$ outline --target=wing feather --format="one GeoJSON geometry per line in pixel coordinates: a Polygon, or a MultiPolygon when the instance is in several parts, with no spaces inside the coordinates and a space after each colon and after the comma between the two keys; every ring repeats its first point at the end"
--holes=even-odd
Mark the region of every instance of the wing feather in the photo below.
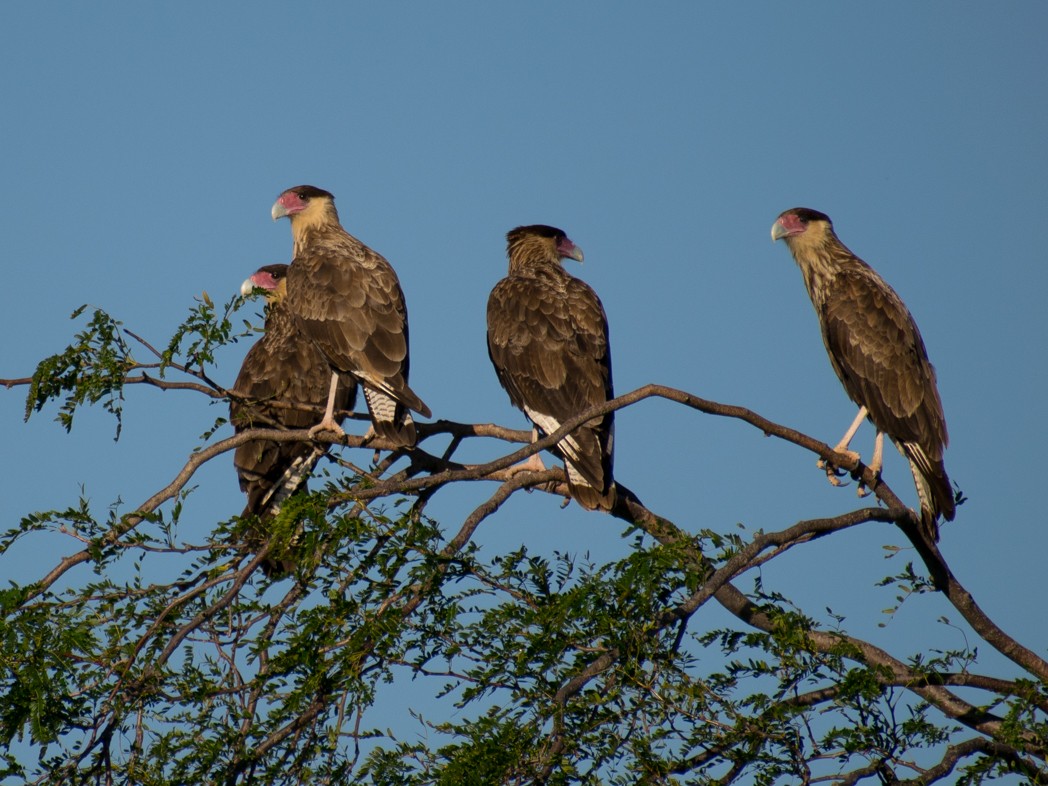
{"type": "MultiPolygon", "coordinates": [[[[237,433],[254,427],[304,429],[314,424],[326,405],[331,377],[330,367],[314,344],[301,334],[283,304],[275,303],[269,306],[265,334],[248,352],[233,388],[239,399],[230,402],[230,419],[237,433]]],[[[305,488],[309,474],[326,449],[307,442],[278,442],[270,440],[254,440],[237,447],[233,458],[241,489],[248,497],[242,516],[259,516],[263,521],[277,515],[284,500],[300,488],[305,488]]],[[[351,410],[355,401],[357,385],[351,376],[341,374],[334,404],[336,412],[351,410]]],[[[262,566],[267,574],[283,574],[293,569],[293,562],[268,559],[262,566]]],[[[266,537],[264,530],[251,536],[260,540],[266,537]]]]}
{"type": "MultiPolygon", "coordinates": [[[[561,272],[561,276],[508,277],[499,282],[492,291],[487,308],[489,354],[498,377],[514,405],[523,410],[540,429],[550,434],[565,420],[594,405],[613,397],[611,363],[606,315],[596,293],[588,285],[561,272]]],[[[583,479],[604,494],[611,485],[613,413],[585,423],[560,445],[560,451],[583,479]]]]}
{"type": "Polygon", "coordinates": [[[921,518],[928,536],[938,539],[936,520],[940,514],[952,520],[956,504],[943,461],[948,434],[934,369],[915,321],[898,294],[865,262],[853,254],[838,238],[827,215],[808,208],[793,208],[781,214],[773,226],[772,239],[785,239],[801,271],[819,321],[829,359],[850,398],[865,409],[878,431],[889,436],[909,459],[921,504],[921,518]]]}
{"type": "Polygon", "coordinates": [[[407,314],[404,297],[395,272],[384,258],[345,232],[341,232],[319,244],[309,246],[295,258],[288,272],[288,301],[301,329],[316,345],[333,368],[372,382],[402,404],[428,417],[432,413],[407,384],[409,368],[407,314]]]}
{"type": "MultiPolygon", "coordinates": [[[[254,427],[282,427],[290,429],[303,429],[315,424],[327,401],[331,372],[316,347],[299,333],[283,305],[270,305],[264,336],[249,350],[233,388],[242,401],[233,401],[230,405],[231,420],[237,432],[254,427]]],[[[312,452],[312,444],[256,440],[236,448],[234,459],[242,489],[249,497],[245,514],[263,514],[263,503],[291,464],[312,452]]],[[[356,382],[343,374],[336,394],[335,411],[352,410],[356,395],[356,382]]]]}
{"type": "Polygon", "coordinates": [[[940,460],[948,438],[934,372],[918,329],[911,315],[896,293],[869,268],[841,271],[822,308],[821,319],[826,346],[832,364],[848,394],[858,405],[866,406],[876,427],[899,441],[917,443],[932,460],[940,460]]]}

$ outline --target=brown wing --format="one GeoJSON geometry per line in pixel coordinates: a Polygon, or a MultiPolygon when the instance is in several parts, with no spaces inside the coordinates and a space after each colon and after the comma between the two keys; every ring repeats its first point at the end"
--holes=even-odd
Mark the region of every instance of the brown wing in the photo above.
{"type": "Polygon", "coordinates": [[[948,434],[934,371],[916,323],[900,298],[872,269],[863,266],[839,272],[820,314],[826,346],[832,363],[848,395],[858,404],[866,407],[875,426],[893,439],[910,459],[922,498],[925,523],[934,532],[934,520],[937,513],[949,520],[955,516],[953,494],[943,461],[943,451],[948,443],[948,434]],[[917,475],[925,479],[924,489],[917,475]]]}
{"type": "MultiPolygon", "coordinates": [[[[300,334],[283,304],[271,304],[268,311],[265,334],[248,352],[234,386],[234,392],[245,401],[233,401],[230,406],[231,420],[237,433],[250,427],[302,429],[315,424],[327,401],[331,375],[330,368],[315,346],[300,334]],[[274,406],[276,402],[300,408],[274,406]]],[[[258,440],[241,446],[235,450],[234,459],[242,490],[249,496],[244,515],[265,513],[267,500],[293,463],[310,458],[314,448],[310,443],[258,440]]],[[[356,386],[351,377],[343,376],[336,397],[335,410],[351,410],[355,400],[356,386]]]]}
{"type": "Polygon", "coordinates": [[[823,307],[822,322],[826,346],[832,362],[849,396],[859,405],[867,407],[872,421],[882,431],[899,441],[918,443],[930,457],[941,459],[943,447],[947,444],[946,424],[936,385],[935,374],[916,324],[898,295],[872,270],[866,268],[840,272],[823,307]]]}
{"type": "MultiPolygon", "coordinates": [[[[556,430],[562,422],[586,409],[614,397],[606,315],[597,296],[587,284],[564,274],[560,276],[512,277],[500,280],[489,297],[487,312],[489,354],[499,379],[512,400],[545,434],[556,430]]],[[[605,494],[612,484],[613,441],[613,413],[585,424],[560,444],[567,462],[598,491],[605,494]]]]}
{"type": "Polygon", "coordinates": [[[409,368],[407,314],[403,295],[395,272],[384,258],[346,234],[344,241],[317,244],[294,260],[288,272],[288,304],[304,334],[313,340],[333,367],[353,375],[365,385],[384,392],[407,407],[429,417],[431,412],[407,384],[409,368]]]}

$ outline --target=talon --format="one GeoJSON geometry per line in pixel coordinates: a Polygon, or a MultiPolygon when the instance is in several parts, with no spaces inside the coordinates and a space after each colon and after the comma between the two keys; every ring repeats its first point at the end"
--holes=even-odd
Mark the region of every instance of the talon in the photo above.
{"type": "MultiPolygon", "coordinates": [[[[835,466],[825,459],[819,459],[814,464],[826,474],[826,478],[832,486],[844,486],[848,485],[848,481],[842,479],[848,477],[848,473],[843,470],[839,467],[835,466]]],[[[855,458],[858,458],[858,454],[855,454],[855,458]]]]}
{"type": "Polygon", "coordinates": [[[875,468],[874,473],[876,478],[874,486],[867,486],[861,479],[857,488],[857,495],[861,498],[865,497],[873,493],[873,488],[880,479],[880,470],[875,468]]]}
{"type": "Polygon", "coordinates": [[[332,433],[339,437],[345,436],[344,430],[333,420],[326,419],[309,429],[308,433],[311,438],[315,438],[319,433],[327,431],[332,433]]]}
{"type": "Polygon", "coordinates": [[[540,455],[537,453],[529,457],[525,460],[509,467],[507,471],[511,476],[519,472],[529,471],[530,472],[539,472],[547,470],[540,455]]]}
{"type": "Polygon", "coordinates": [[[835,487],[840,487],[848,485],[849,481],[845,479],[845,474],[833,467],[828,467],[826,470],[826,476],[829,483],[835,487]]]}

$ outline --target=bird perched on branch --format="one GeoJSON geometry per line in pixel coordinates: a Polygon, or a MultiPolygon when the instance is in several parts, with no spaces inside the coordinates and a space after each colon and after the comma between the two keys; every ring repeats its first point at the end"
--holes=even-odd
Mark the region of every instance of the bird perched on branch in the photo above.
{"type": "Polygon", "coordinates": [[[920,502],[922,530],[930,540],[938,540],[938,518],[954,519],[955,499],[943,460],[948,434],[934,369],[915,321],[899,296],[873,269],[840,242],[827,215],[808,208],[794,208],[783,212],[772,226],[772,241],[783,239],[797,262],[818,318],[830,361],[850,398],[860,407],[858,416],[834,450],[859,457],[847,447],[863,419],[870,418],[877,430],[874,454],[869,466],[876,474],[881,471],[884,433],[890,437],[909,462],[920,502]]]}
{"type": "Polygon", "coordinates": [[[271,209],[273,219],[290,218],[295,253],[288,275],[287,306],[302,333],[315,343],[331,368],[331,390],[324,418],[311,430],[344,433],[331,416],[339,372],[352,375],[363,389],[375,433],[402,448],[416,445],[416,430],[409,409],[430,418],[432,412],[408,385],[409,360],[408,319],[404,297],[396,274],[387,260],[344,230],[339,221],[332,193],[304,184],[284,191],[271,209]]]}
{"type": "MultiPolygon", "coordinates": [[[[248,351],[233,388],[236,399],[230,402],[230,419],[237,433],[250,428],[305,429],[316,422],[318,410],[326,406],[330,382],[329,365],[314,344],[302,335],[286,305],[286,263],[263,266],[244,282],[240,292],[246,296],[256,289],[264,290],[267,301],[265,333],[248,351]]],[[[263,521],[277,515],[284,500],[299,488],[304,488],[306,479],[328,446],[319,444],[257,440],[240,445],[233,454],[241,488],[249,497],[242,516],[259,516],[263,521]]],[[[356,383],[349,375],[341,374],[334,398],[335,420],[341,422],[340,412],[352,409],[356,395],[356,383]]],[[[262,567],[268,574],[289,572],[291,565],[267,560],[262,567]]]]}
{"type": "MultiPolygon", "coordinates": [[[[568,419],[614,397],[607,319],[599,298],[589,285],[565,272],[560,260],[567,258],[583,261],[583,253],[560,229],[543,225],[517,227],[508,233],[509,275],[494,286],[487,305],[487,338],[489,354],[499,380],[515,406],[522,410],[542,434],[552,434],[568,419]]],[[[557,452],[564,458],[570,493],[585,509],[611,510],[616,498],[613,469],[614,414],[609,413],[586,422],[558,443],[557,452]]]]}

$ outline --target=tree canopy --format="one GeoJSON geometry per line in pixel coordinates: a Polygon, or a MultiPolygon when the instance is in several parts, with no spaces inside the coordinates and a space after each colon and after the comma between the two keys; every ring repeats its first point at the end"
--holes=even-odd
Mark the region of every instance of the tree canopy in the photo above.
{"type": "Polygon", "coordinates": [[[35,582],[9,582],[0,593],[0,732],[4,749],[2,775],[43,783],[288,783],[467,784],[982,782],[1008,774],[1027,782],[1048,782],[1048,663],[985,614],[890,485],[818,440],[747,410],[653,383],[584,412],[534,444],[530,432],[498,425],[441,420],[418,424],[419,446],[409,451],[350,434],[335,443],[309,489],[287,499],[261,547],[246,544],[259,523],[216,510],[207,538],[187,538],[180,521],[193,506],[199,469],[250,440],[309,441],[308,431],[255,428],[236,434],[207,405],[233,395],[214,380],[217,349],[252,332],[235,324],[241,298],[217,308],[205,294],[165,346],[155,346],[100,309],[73,315],[87,321],[66,350],[42,361],[32,378],[1,380],[8,388],[27,390],[26,417],[57,404],[57,419],[68,431],[84,404],[101,405],[122,426],[125,399],[147,387],[184,391],[200,399],[200,443],[169,482],[146,499],[100,511],[85,498],[73,507],[29,513],[0,540],[0,566],[18,545],[59,534],[72,543],[35,582]],[[834,464],[871,488],[876,496],[837,516],[811,519],[783,504],[781,526],[750,533],[727,523],[672,522],[619,479],[619,498],[606,525],[629,544],[625,557],[604,563],[542,547],[521,530],[519,547],[495,552],[482,546],[504,503],[521,491],[550,496],[551,509],[568,495],[563,469],[515,472],[512,465],[554,444],[574,427],[607,411],[627,419],[648,398],[663,398],[697,417],[725,417],[834,464]],[[821,608],[807,608],[764,579],[763,568],[792,550],[877,522],[894,526],[912,543],[915,559],[884,579],[899,604],[924,593],[942,592],[972,635],[967,647],[942,651],[915,640],[907,651],[890,651],[875,640],[848,634],[851,621],[833,613],[831,586],[821,608]],[[386,724],[376,704],[393,687],[408,693],[422,684],[437,700],[412,709],[414,733],[386,724]],[[483,502],[435,519],[432,503],[465,484],[483,487],[483,502]],[[456,458],[463,447],[479,439],[503,445],[497,459],[473,465],[456,458]],[[293,576],[270,579],[258,568],[271,556],[292,560],[293,576]],[[977,656],[996,651],[1004,665],[985,672],[977,656]]]}

